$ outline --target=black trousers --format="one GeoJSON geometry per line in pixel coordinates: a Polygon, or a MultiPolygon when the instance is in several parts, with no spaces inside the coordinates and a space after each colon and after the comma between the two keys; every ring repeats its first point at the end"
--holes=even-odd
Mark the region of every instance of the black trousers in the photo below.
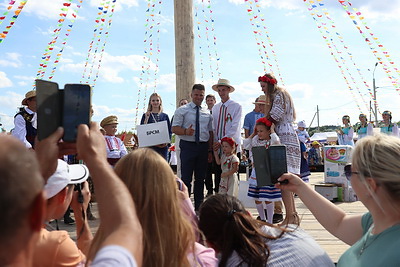
{"type": "Polygon", "coordinates": [[[204,181],[206,176],[208,160],[208,142],[202,142],[198,143],[181,140],[180,145],[181,173],[182,179],[185,184],[188,188],[189,194],[191,193],[191,186],[193,174],[194,174],[194,191],[195,210],[198,210],[204,199],[204,181]]]}

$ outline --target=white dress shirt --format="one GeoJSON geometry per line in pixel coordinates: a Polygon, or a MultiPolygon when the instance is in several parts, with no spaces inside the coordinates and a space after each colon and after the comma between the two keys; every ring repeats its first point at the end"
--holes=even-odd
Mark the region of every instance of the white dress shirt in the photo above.
{"type": "Polygon", "coordinates": [[[229,137],[233,138],[238,146],[242,145],[241,144],[241,127],[242,109],[241,105],[234,101],[230,99],[224,103],[221,102],[213,106],[212,112],[214,127],[214,137],[215,141],[219,141],[224,137],[229,137]],[[225,114],[221,114],[222,110],[223,110],[222,105],[226,106],[225,107],[225,114]]]}
{"type": "MultiPolygon", "coordinates": [[[[12,131],[12,135],[23,142],[27,148],[32,148],[32,145],[27,141],[26,136],[27,132],[26,131],[26,124],[25,120],[21,114],[18,114],[14,119],[14,128],[12,131]]],[[[29,114],[35,114],[35,112],[34,112],[27,107],[24,107],[25,111],[29,114]]],[[[33,120],[32,121],[32,125],[35,126],[33,120]]]]}

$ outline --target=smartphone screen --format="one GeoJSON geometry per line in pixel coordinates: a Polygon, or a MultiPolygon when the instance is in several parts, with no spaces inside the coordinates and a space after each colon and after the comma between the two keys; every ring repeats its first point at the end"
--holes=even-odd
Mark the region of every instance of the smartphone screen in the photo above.
{"type": "Polygon", "coordinates": [[[89,126],[90,119],[91,99],[91,89],[90,85],[84,84],[66,84],[64,90],[64,107],[62,119],[62,124],[64,128],[64,135],[63,140],[66,142],[75,142],[77,135],[77,129],[80,124],[86,124],[89,126]]]}
{"type": "Polygon", "coordinates": [[[62,103],[60,100],[60,92],[59,87],[57,83],[43,80],[35,80],[36,85],[37,97],[37,131],[38,139],[42,140],[50,135],[55,132],[58,127],[61,126],[61,119],[62,103]]]}
{"type": "Polygon", "coordinates": [[[287,165],[286,150],[286,146],[282,145],[277,145],[273,146],[268,147],[268,157],[269,157],[271,180],[272,184],[278,183],[277,179],[283,174],[287,172],[287,165]]]}

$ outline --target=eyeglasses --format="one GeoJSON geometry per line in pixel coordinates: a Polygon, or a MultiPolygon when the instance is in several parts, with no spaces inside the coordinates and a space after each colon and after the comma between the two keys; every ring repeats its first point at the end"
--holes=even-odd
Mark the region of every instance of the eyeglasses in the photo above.
{"type": "Polygon", "coordinates": [[[344,172],[347,180],[350,181],[352,174],[359,174],[359,172],[353,172],[352,170],[352,166],[351,164],[347,164],[344,168],[344,172]]]}

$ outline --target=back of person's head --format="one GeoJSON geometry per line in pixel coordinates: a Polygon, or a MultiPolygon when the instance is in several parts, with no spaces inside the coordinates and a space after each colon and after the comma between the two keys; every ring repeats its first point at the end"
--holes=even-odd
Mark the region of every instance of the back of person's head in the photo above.
{"type": "Polygon", "coordinates": [[[400,166],[399,162],[400,156],[400,138],[383,134],[375,134],[377,135],[365,137],[358,141],[353,152],[352,159],[352,164],[356,167],[358,172],[360,172],[360,178],[364,179],[368,177],[375,179],[378,184],[384,187],[391,199],[397,202],[400,201],[400,166]]]}
{"type": "Polygon", "coordinates": [[[188,266],[187,253],[193,249],[195,238],[194,231],[191,224],[182,211],[178,194],[176,180],[174,173],[166,161],[157,153],[150,149],[138,149],[123,157],[116,165],[114,170],[127,186],[135,203],[138,216],[143,229],[144,247],[143,266],[188,266]]]}
{"type": "Polygon", "coordinates": [[[235,250],[241,258],[250,266],[265,266],[269,255],[269,251],[268,247],[265,243],[267,236],[261,232],[259,222],[252,218],[250,214],[245,209],[240,201],[235,197],[228,195],[217,194],[207,198],[200,208],[199,228],[203,233],[209,243],[216,251],[221,253],[220,266],[226,266],[229,257],[235,250]]]}
{"type": "Polygon", "coordinates": [[[26,149],[24,145],[18,140],[10,136],[2,135],[0,138],[0,145],[1,149],[0,156],[0,210],[2,215],[0,222],[0,267],[11,263],[19,252],[25,249],[34,233],[40,230],[43,218],[42,210],[37,209],[40,201],[44,202],[44,198],[42,193],[44,181],[41,175],[37,161],[33,152],[26,149]],[[32,218],[37,219],[37,222],[32,222],[32,218]]]}

